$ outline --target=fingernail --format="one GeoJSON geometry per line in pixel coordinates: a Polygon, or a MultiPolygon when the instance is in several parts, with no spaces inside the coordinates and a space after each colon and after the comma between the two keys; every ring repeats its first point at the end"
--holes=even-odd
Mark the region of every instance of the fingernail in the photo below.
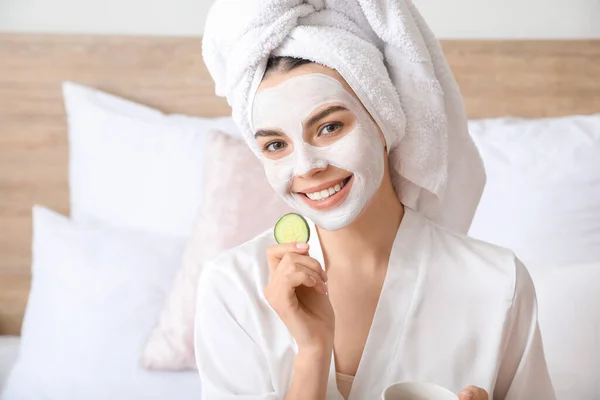
{"type": "Polygon", "coordinates": [[[304,243],[300,242],[302,243],[297,243],[296,246],[297,249],[307,249],[309,247],[307,243],[304,243]]]}
{"type": "Polygon", "coordinates": [[[463,397],[472,398],[474,397],[474,395],[471,391],[465,390],[467,391],[462,391],[458,394],[465,396],[463,397]]]}
{"type": "Polygon", "coordinates": [[[322,287],[324,291],[324,294],[328,295],[328,289],[326,283],[322,283],[322,287]]]}

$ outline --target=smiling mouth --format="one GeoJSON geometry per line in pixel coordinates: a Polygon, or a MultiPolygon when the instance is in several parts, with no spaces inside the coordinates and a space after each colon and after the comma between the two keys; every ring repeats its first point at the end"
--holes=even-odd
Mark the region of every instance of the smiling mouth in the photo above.
{"type": "Polygon", "coordinates": [[[335,184],[330,187],[314,192],[304,193],[299,192],[298,194],[313,202],[320,202],[331,199],[339,195],[340,192],[344,192],[343,188],[344,189],[351,179],[353,175],[351,175],[340,182],[335,184]]]}

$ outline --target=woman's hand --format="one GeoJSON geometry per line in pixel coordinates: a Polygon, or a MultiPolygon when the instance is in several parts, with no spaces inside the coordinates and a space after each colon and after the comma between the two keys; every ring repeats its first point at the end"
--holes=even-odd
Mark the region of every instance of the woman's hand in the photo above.
{"type": "Polygon", "coordinates": [[[319,263],[308,255],[308,245],[304,243],[272,245],[267,251],[268,263],[270,271],[270,281],[264,291],[265,297],[287,327],[298,345],[300,352],[319,350],[326,353],[331,351],[333,345],[334,325],[334,313],[328,296],[326,287],[327,275],[319,263]]]}
{"type": "Polygon", "coordinates": [[[475,386],[468,386],[460,392],[458,396],[459,400],[488,400],[488,394],[486,390],[479,388],[475,386]]]}

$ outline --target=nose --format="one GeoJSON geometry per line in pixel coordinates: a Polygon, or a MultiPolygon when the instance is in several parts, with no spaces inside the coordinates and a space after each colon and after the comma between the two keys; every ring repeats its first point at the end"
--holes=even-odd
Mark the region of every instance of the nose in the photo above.
{"type": "Polygon", "coordinates": [[[300,150],[296,156],[296,163],[293,175],[306,178],[314,175],[326,169],[328,165],[328,162],[317,156],[308,148],[306,146],[302,146],[300,150]]]}

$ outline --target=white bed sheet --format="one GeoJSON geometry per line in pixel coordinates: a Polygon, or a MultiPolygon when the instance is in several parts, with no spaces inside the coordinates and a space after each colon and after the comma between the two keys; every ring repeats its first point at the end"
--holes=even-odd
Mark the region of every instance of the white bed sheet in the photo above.
{"type": "Polygon", "coordinates": [[[16,361],[18,355],[20,342],[20,337],[14,336],[1,335],[0,338],[0,393],[1,393],[9,374],[12,367],[16,361]]]}

